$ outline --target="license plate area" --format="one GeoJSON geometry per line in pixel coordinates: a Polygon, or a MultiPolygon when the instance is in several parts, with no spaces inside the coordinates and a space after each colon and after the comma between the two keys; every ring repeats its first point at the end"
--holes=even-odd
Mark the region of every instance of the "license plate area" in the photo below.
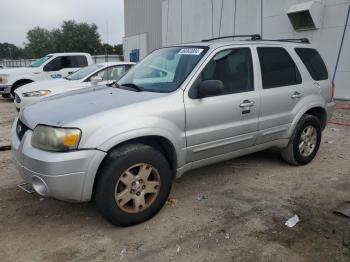
{"type": "Polygon", "coordinates": [[[23,183],[17,185],[17,187],[29,194],[35,193],[35,191],[32,186],[28,183],[27,182],[23,182],[23,183]]]}

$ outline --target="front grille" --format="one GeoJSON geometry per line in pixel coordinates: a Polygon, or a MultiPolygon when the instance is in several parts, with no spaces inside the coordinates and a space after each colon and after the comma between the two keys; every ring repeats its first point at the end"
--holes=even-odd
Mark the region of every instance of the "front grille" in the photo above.
{"type": "Polygon", "coordinates": [[[15,95],[15,99],[16,103],[20,103],[21,102],[21,98],[16,94],[15,95]]]}
{"type": "Polygon", "coordinates": [[[29,128],[20,121],[20,119],[18,119],[16,128],[16,132],[19,139],[21,141],[24,135],[30,128],[29,128]]]}

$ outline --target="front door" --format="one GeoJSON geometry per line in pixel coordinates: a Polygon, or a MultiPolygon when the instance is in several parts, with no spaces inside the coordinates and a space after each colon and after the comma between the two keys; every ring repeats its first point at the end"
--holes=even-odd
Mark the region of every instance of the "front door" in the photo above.
{"type": "Polygon", "coordinates": [[[260,103],[259,92],[256,87],[257,84],[253,64],[253,59],[250,47],[241,47],[239,48],[226,48],[219,51],[214,55],[204,68],[188,92],[184,97],[186,113],[187,160],[187,162],[192,162],[230,153],[234,151],[252,146],[256,139],[258,126],[259,108],[260,103]],[[199,83],[206,80],[220,80],[223,84],[224,90],[221,95],[203,98],[196,98],[196,90],[199,83]]]}

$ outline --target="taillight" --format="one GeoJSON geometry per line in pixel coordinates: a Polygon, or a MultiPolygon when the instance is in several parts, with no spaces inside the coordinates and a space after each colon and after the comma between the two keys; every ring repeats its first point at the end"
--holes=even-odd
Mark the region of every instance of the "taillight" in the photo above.
{"type": "Polygon", "coordinates": [[[332,99],[334,97],[335,91],[335,85],[333,80],[332,82],[332,99]]]}

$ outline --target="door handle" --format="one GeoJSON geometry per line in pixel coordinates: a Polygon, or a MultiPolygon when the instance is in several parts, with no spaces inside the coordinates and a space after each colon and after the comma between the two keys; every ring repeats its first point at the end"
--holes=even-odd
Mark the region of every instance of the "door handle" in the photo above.
{"type": "Polygon", "coordinates": [[[239,106],[242,108],[250,107],[254,106],[255,102],[253,101],[248,100],[244,100],[239,106]]]}
{"type": "Polygon", "coordinates": [[[296,93],[295,91],[291,97],[293,99],[301,98],[303,95],[303,94],[296,91],[296,93]]]}

